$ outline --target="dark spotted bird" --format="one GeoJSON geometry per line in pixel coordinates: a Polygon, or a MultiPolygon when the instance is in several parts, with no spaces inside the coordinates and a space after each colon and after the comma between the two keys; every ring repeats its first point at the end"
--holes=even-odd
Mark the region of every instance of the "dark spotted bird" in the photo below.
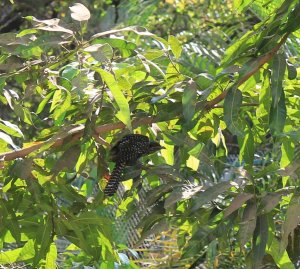
{"type": "Polygon", "coordinates": [[[120,180],[125,167],[128,166],[133,165],[137,162],[139,158],[145,155],[148,155],[157,151],[163,148],[159,143],[154,141],[150,141],[148,137],[143,135],[137,134],[130,134],[125,136],[112,147],[110,152],[112,161],[115,162],[115,166],[113,170],[110,178],[107,185],[104,190],[105,195],[112,196],[117,191],[120,180]]]}

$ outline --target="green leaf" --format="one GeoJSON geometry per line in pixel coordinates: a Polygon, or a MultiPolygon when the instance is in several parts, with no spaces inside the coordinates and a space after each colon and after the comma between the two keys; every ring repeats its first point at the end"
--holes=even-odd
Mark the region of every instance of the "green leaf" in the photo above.
{"type": "Polygon", "coordinates": [[[116,116],[127,126],[129,130],[132,130],[131,122],[130,117],[130,110],[128,102],[125,97],[118,83],[115,79],[113,75],[106,71],[98,68],[96,70],[100,75],[102,79],[107,85],[112,93],[119,108],[119,111],[116,116]]]}
{"type": "Polygon", "coordinates": [[[277,107],[278,104],[281,97],[283,93],[283,85],[282,85],[286,67],[286,59],[284,55],[285,54],[278,54],[274,56],[272,67],[271,85],[272,101],[272,106],[273,108],[277,107]]]}
{"type": "Polygon", "coordinates": [[[224,218],[225,218],[231,214],[235,211],[239,209],[244,203],[253,197],[253,194],[247,193],[240,193],[234,198],[230,205],[224,212],[224,218]]]}
{"type": "Polygon", "coordinates": [[[285,250],[282,254],[278,251],[280,250],[280,245],[276,237],[273,237],[271,242],[269,243],[268,241],[268,246],[266,250],[267,253],[271,255],[275,262],[278,267],[278,268],[285,269],[296,269],[289,257],[288,253],[285,250]]]}
{"type": "Polygon", "coordinates": [[[271,132],[273,135],[277,135],[281,133],[282,133],[283,129],[284,128],[287,114],[285,102],[285,96],[284,92],[283,92],[279,100],[279,102],[274,108],[273,103],[270,110],[270,120],[269,124],[271,132]]]}
{"type": "MultiPolygon", "coordinates": [[[[5,133],[4,133],[0,131],[0,140],[2,140],[7,144],[9,144],[12,148],[16,149],[18,148],[14,143],[10,136],[5,133]]],[[[0,127],[1,129],[1,125],[0,127]]]]}
{"type": "Polygon", "coordinates": [[[77,173],[81,173],[85,167],[86,163],[88,160],[89,155],[94,145],[92,141],[93,140],[88,140],[88,141],[82,144],[81,145],[81,151],[77,162],[75,168],[77,173]]]}
{"type": "Polygon", "coordinates": [[[251,166],[253,165],[254,155],[254,150],[255,152],[254,145],[254,138],[252,132],[248,127],[245,136],[242,138],[239,137],[239,144],[241,144],[240,149],[240,162],[245,161],[246,164],[251,166]]]}
{"type": "Polygon", "coordinates": [[[284,29],[286,31],[289,33],[291,33],[298,30],[300,27],[299,22],[300,6],[299,1],[298,3],[294,8],[290,14],[289,14],[287,23],[285,24],[284,29]]]}
{"type": "Polygon", "coordinates": [[[288,75],[288,79],[291,80],[293,80],[297,78],[297,69],[296,69],[295,65],[291,64],[293,63],[287,62],[288,75]]]}
{"type": "Polygon", "coordinates": [[[256,203],[253,201],[251,200],[247,202],[247,205],[245,209],[244,210],[242,220],[239,225],[240,226],[239,233],[239,239],[241,247],[245,247],[243,246],[249,241],[252,236],[256,226],[256,203]]]}
{"type": "Polygon", "coordinates": [[[52,100],[51,106],[50,108],[50,112],[51,112],[60,104],[62,97],[63,92],[62,89],[57,89],[54,93],[52,100]]]}
{"type": "Polygon", "coordinates": [[[222,182],[208,188],[203,192],[198,193],[192,197],[194,198],[193,205],[190,209],[187,210],[185,214],[188,215],[195,213],[198,210],[206,203],[207,203],[215,199],[221,194],[231,187],[231,182],[222,182]]]}
{"type": "Polygon", "coordinates": [[[177,59],[180,57],[182,50],[181,44],[180,43],[176,37],[171,35],[170,35],[168,39],[168,42],[174,55],[177,59]]]}
{"type": "Polygon", "coordinates": [[[274,209],[278,204],[280,201],[283,194],[284,193],[278,192],[274,192],[276,193],[269,193],[262,197],[260,207],[260,212],[264,214],[268,213],[274,209]]]}
{"type": "Polygon", "coordinates": [[[99,62],[103,62],[111,60],[113,56],[113,52],[112,47],[108,44],[94,44],[84,49],[85,52],[89,52],[92,57],[99,62]]]}
{"type": "Polygon", "coordinates": [[[56,174],[64,170],[69,171],[73,171],[74,168],[78,160],[79,156],[81,153],[81,147],[80,149],[79,145],[75,145],[73,146],[72,146],[66,150],[64,152],[61,157],[57,160],[52,170],[52,173],[56,174]]]}
{"type": "Polygon", "coordinates": [[[34,267],[38,264],[41,259],[45,258],[49,250],[50,244],[52,243],[52,239],[53,237],[51,236],[53,227],[52,219],[51,215],[47,215],[44,220],[46,221],[44,223],[40,223],[40,227],[39,228],[36,232],[35,244],[34,249],[35,247],[35,256],[33,262],[33,267],[34,267]]]}
{"type": "Polygon", "coordinates": [[[16,35],[16,37],[21,37],[26,35],[31,34],[37,33],[37,30],[35,29],[25,29],[23,30],[16,35]]]}
{"type": "Polygon", "coordinates": [[[33,124],[32,118],[30,112],[27,108],[21,106],[20,104],[16,103],[14,105],[14,111],[18,117],[20,117],[21,120],[30,125],[34,125],[33,124]]]}
{"type": "Polygon", "coordinates": [[[291,233],[293,233],[294,229],[298,226],[300,218],[300,194],[296,193],[295,193],[291,199],[286,213],[286,217],[284,223],[283,222],[281,233],[280,252],[283,253],[288,243],[288,238],[291,233]]]}
{"type": "Polygon", "coordinates": [[[53,113],[53,118],[55,121],[55,125],[61,125],[66,113],[68,109],[71,105],[72,97],[70,92],[66,90],[65,92],[66,96],[64,100],[61,104],[56,107],[53,113]]]}
{"type": "Polygon", "coordinates": [[[197,98],[197,93],[196,88],[191,85],[190,85],[184,90],[182,98],[183,112],[184,117],[186,121],[186,122],[190,122],[194,116],[195,114],[195,110],[197,98]]]}
{"type": "Polygon", "coordinates": [[[45,268],[50,269],[56,269],[57,267],[56,263],[57,255],[57,249],[55,243],[52,243],[50,246],[49,250],[46,256],[46,261],[45,268]]]}
{"type": "Polygon", "coordinates": [[[234,134],[240,136],[244,134],[243,127],[244,125],[240,117],[240,109],[242,102],[242,92],[234,87],[233,87],[229,89],[229,90],[224,101],[224,119],[229,130],[234,134]]]}
{"type": "Polygon", "coordinates": [[[50,92],[50,93],[46,95],[40,103],[37,109],[36,114],[40,114],[43,110],[45,106],[49,103],[49,101],[55,92],[53,91],[50,92]]]}
{"type": "Polygon", "coordinates": [[[247,8],[252,2],[251,0],[234,0],[233,2],[234,8],[238,10],[240,12],[241,12],[247,8]]]}
{"type": "Polygon", "coordinates": [[[262,215],[257,217],[257,221],[256,228],[254,232],[253,240],[254,244],[253,251],[253,258],[254,256],[253,263],[254,267],[252,268],[259,268],[265,255],[265,251],[268,240],[268,219],[266,215],[262,215]]]}
{"type": "Polygon", "coordinates": [[[33,258],[35,255],[34,247],[34,243],[32,239],[30,239],[30,240],[26,242],[24,246],[21,248],[17,248],[13,250],[4,251],[0,253],[0,264],[4,265],[5,264],[11,264],[17,262],[26,261],[33,258]]]}

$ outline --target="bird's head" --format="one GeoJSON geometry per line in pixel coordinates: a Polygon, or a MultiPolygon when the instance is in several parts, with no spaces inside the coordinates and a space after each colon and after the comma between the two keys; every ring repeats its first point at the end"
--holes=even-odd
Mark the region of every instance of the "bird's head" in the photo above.
{"type": "Polygon", "coordinates": [[[153,153],[160,150],[166,148],[162,146],[157,142],[153,141],[150,141],[149,146],[149,152],[152,153],[153,153]]]}

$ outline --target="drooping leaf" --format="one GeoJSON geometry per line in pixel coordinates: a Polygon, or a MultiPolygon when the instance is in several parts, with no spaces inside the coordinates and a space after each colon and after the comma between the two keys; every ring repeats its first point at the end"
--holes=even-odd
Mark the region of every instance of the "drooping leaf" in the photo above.
{"type": "Polygon", "coordinates": [[[197,94],[196,88],[194,83],[190,83],[187,88],[184,90],[182,98],[183,112],[184,117],[186,121],[186,122],[190,122],[194,116],[195,115],[195,111],[197,94]]]}
{"type": "Polygon", "coordinates": [[[240,144],[241,142],[240,151],[240,162],[245,161],[246,164],[250,166],[254,165],[253,164],[255,148],[254,150],[254,138],[252,132],[248,127],[245,134],[245,136],[241,139],[239,139],[240,144]]]}
{"type": "Polygon", "coordinates": [[[285,95],[286,94],[282,93],[278,103],[274,108],[273,104],[272,104],[270,112],[270,121],[269,123],[270,129],[273,135],[277,135],[281,133],[283,130],[285,124],[287,112],[286,108],[285,99],[285,95]]]}
{"type": "Polygon", "coordinates": [[[253,260],[253,264],[254,268],[258,268],[260,267],[264,257],[265,256],[266,248],[268,240],[268,219],[266,215],[261,215],[257,217],[256,229],[255,227],[255,229],[253,239],[254,244],[253,251],[253,257],[255,257],[253,260]]]}
{"type": "Polygon", "coordinates": [[[182,50],[181,44],[180,43],[176,37],[171,35],[170,35],[168,39],[168,42],[175,57],[178,58],[180,57],[182,50]]]}
{"type": "Polygon", "coordinates": [[[297,70],[295,66],[296,65],[291,64],[293,63],[287,62],[288,75],[288,79],[291,80],[292,80],[296,79],[297,75],[297,70]]]}
{"type": "Polygon", "coordinates": [[[256,212],[256,203],[251,200],[247,202],[247,205],[243,213],[242,221],[240,222],[239,226],[239,237],[240,245],[243,247],[250,239],[253,235],[256,225],[256,217],[257,219],[256,212]]]}
{"type": "Polygon", "coordinates": [[[211,187],[207,188],[204,192],[198,193],[194,196],[194,202],[192,207],[185,212],[186,215],[189,215],[194,213],[206,203],[207,203],[217,198],[218,196],[219,195],[223,193],[229,188],[232,186],[231,182],[221,182],[211,187]]]}
{"type": "Polygon", "coordinates": [[[96,71],[98,72],[111,91],[120,110],[117,114],[117,116],[131,131],[132,129],[130,117],[130,110],[128,102],[125,97],[118,83],[115,79],[113,75],[106,71],[102,69],[97,69],[96,71]]]}
{"type": "Polygon", "coordinates": [[[288,254],[286,250],[282,253],[280,253],[280,244],[277,238],[273,236],[272,241],[268,242],[268,246],[266,250],[266,252],[270,254],[274,260],[276,264],[279,268],[290,269],[296,269],[294,265],[290,259],[288,254]]]}
{"type": "Polygon", "coordinates": [[[282,235],[280,245],[280,252],[283,253],[288,243],[288,239],[289,235],[293,232],[300,222],[300,195],[296,192],[291,199],[286,213],[286,217],[284,222],[282,226],[282,235]]]}
{"type": "Polygon", "coordinates": [[[233,87],[231,88],[230,88],[226,96],[224,103],[224,119],[226,123],[228,128],[232,133],[237,135],[240,136],[244,134],[243,125],[244,125],[240,117],[240,107],[242,103],[242,95],[241,91],[233,87]]]}
{"type": "Polygon", "coordinates": [[[280,201],[283,194],[282,192],[277,192],[273,193],[269,193],[262,197],[261,202],[260,209],[261,213],[266,214],[268,213],[276,207],[280,201]]]}
{"type": "Polygon", "coordinates": [[[239,209],[244,203],[253,197],[253,194],[247,193],[240,193],[234,198],[230,205],[224,212],[224,218],[225,218],[231,214],[235,211],[239,209]]]}
{"type": "Polygon", "coordinates": [[[271,84],[272,100],[272,106],[274,109],[278,105],[280,100],[283,93],[283,85],[282,85],[286,67],[286,60],[284,55],[282,54],[278,54],[274,56],[272,68],[271,84]]]}
{"type": "Polygon", "coordinates": [[[50,245],[52,241],[51,232],[52,234],[53,225],[52,221],[51,216],[47,216],[44,223],[42,223],[37,231],[35,242],[35,256],[33,262],[33,266],[36,266],[41,259],[45,258],[48,252],[50,245]]]}

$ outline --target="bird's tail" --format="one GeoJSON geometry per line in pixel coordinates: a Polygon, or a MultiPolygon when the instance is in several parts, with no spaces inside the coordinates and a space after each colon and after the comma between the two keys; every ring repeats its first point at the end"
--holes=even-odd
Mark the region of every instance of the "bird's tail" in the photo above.
{"type": "Polygon", "coordinates": [[[121,162],[117,162],[113,170],[110,178],[104,190],[104,194],[107,196],[113,196],[116,192],[118,188],[119,183],[122,175],[122,173],[125,167],[125,164],[121,162]]]}

